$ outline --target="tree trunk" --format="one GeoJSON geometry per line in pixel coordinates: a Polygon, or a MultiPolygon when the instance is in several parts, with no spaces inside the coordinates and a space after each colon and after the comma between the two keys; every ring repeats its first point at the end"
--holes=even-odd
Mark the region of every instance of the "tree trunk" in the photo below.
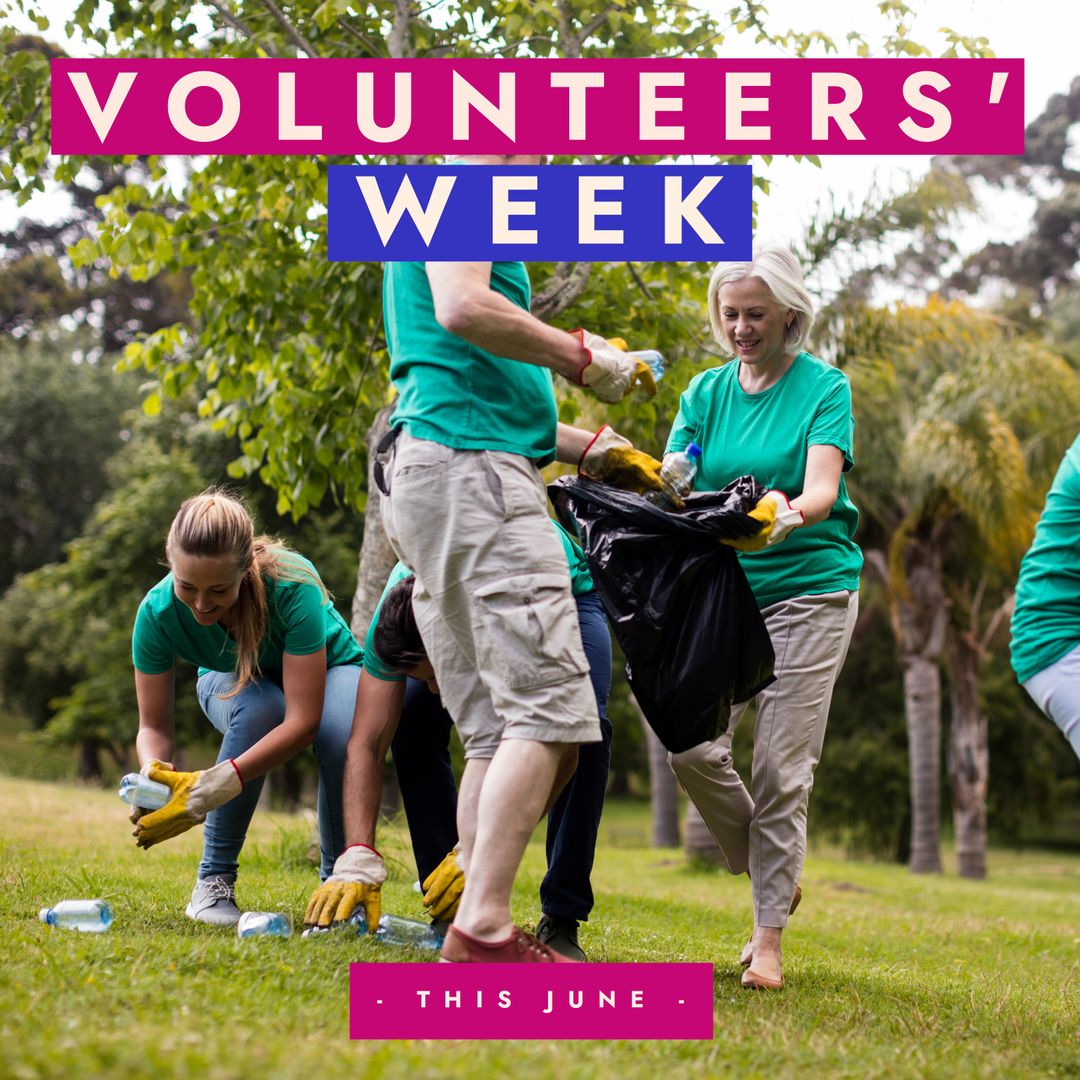
{"type": "MultiPolygon", "coordinates": [[[[368,491],[364,517],[364,529],[358,564],[357,582],[352,607],[351,628],[354,636],[362,645],[390,573],[396,561],[396,555],[390,545],[382,525],[381,510],[381,494],[374,480],[375,452],[379,442],[389,429],[389,419],[394,407],[392,403],[378,411],[366,437],[368,453],[368,491]]],[[[395,779],[388,778],[384,781],[381,813],[388,815],[396,813],[400,805],[400,791],[395,779]]]]}
{"type": "Polygon", "coordinates": [[[103,777],[99,758],[99,742],[95,739],[80,739],[78,745],[78,776],[81,781],[99,783],[103,777]]]}
{"type": "Polygon", "coordinates": [[[352,608],[351,628],[356,639],[362,643],[390,573],[396,561],[396,556],[386,537],[381,520],[381,495],[374,480],[375,448],[389,428],[389,419],[394,405],[389,405],[380,410],[375,417],[366,439],[368,451],[368,494],[364,517],[364,529],[358,564],[358,573],[352,608]]]}
{"type": "Polygon", "coordinates": [[[979,879],[986,878],[987,818],[986,804],[988,785],[989,755],[987,718],[979,706],[978,677],[981,655],[979,645],[970,634],[954,626],[948,637],[947,653],[950,677],[951,720],[948,753],[948,771],[952,800],[955,840],[959,876],[979,879]]]}
{"type": "Polygon", "coordinates": [[[693,860],[703,861],[711,865],[726,866],[726,862],[709,829],[693,801],[688,799],[687,804],[685,850],[687,857],[693,860]]]}
{"type": "Polygon", "coordinates": [[[652,819],[652,847],[678,847],[680,842],[678,815],[678,784],[667,760],[667,753],[645,718],[637,702],[631,694],[631,701],[639,716],[646,743],[649,769],[652,819]]]}
{"type": "Polygon", "coordinates": [[[940,708],[940,672],[936,661],[912,654],[904,659],[904,695],[909,744],[910,783],[912,815],[910,870],[919,873],[940,873],[942,869],[939,842],[940,818],[940,757],[941,735],[940,708]]]}
{"type": "MultiPolygon", "coordinates": [[[[940,795],[941,717],[940,660],[945,643],[949,607],[943,580],[941,546],[937,537],[916,538],[909,533],[898,533],[890,562],[894,567],[903,564],[898,578],[894,573],[885,573],[890,592],[893,627],[902,661],[906,719],[908,732],[912,822],[909,869],[917,873],[940,873],[940,795]]],[[[873,553],[868,562],[884,570],[881,553],[873,553]]]]}

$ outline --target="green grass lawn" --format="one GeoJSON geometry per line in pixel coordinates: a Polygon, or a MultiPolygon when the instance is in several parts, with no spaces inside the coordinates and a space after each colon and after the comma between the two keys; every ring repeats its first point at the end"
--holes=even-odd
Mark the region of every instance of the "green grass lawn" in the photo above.
{"type": "MultiPolygon", "coordinates": [[[[109,792],[0,776],[0,956],[0,1076],[277,1078],[477,1076],[627,1077],[788,1076],[1080,1076],[1080,857],[993,852],[987,883],[911,876],[903,867],[848,861],[828,851],[812,851],[803,876],[804,900],[785,938],[786,990],[771,995],[741,990],[737,957],[750,927],[748,882],[717,872],[690,869],[680,852],[647,849],[647,806],[616,803],[606,813],[594,881],[598,904],[581,940],[592,960],[710,961],[715,964],[715,1039],[711,1042],[350,1042],[347,1035],[349,961],[409,957],[357,938],[238,941],[236,934],[191,923],[182,915],[201,848],[198,828],[147,853],[134,848],[123,805],[109,792]],[[36,921],[40,906],[75,897],[105,897],[117,916],[107,935],[78,935],[50,929],[36,921]]],[[[259,814],[243,855],[239,899],[246,908],[290,911],[297,920],[318,876],[305,859],[310,827],[302,818],[259,814]]],[[[405,829],[394,824],[379,839],[392,865],[383,908],[419,916],[405,829]]],[[[515,917],[530,925],[538,916],[536,892],[544,867],[539,836],[529,848],[515,895],[515,917]]]]}

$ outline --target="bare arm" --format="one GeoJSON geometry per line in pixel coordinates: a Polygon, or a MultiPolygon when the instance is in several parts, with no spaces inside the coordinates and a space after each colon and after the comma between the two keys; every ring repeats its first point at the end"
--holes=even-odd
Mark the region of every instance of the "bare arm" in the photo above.
{"type": "Polygon", "coordinates": [[[823,520],[828,516],[837,499],[843,463],[843,453],[839,448],[829,445],[815,445],[808,448],[802,495],[790,502],[792,507],[803,512],[805,525],[811,525],[823,520]]]}
{"type": "Polygon", "coordinates": [[[557,427],[556,448],[556,459],[560,462],[574,465],[578,465],[586,449],[596,437],[596,432],[573,427],[567,424],[559,423],[557,427]]]}
{"type": "Polygon", "coordinates": [[[326,652],[324,648],[313,653],[305,655],[283,654],[283,687],[286,703],[285,719],[235,760],[235,764],[242,778],[246,781],[262,775],[294,756],[314,739],[322,714],[326,677],[326,652]]]}
{"type": "Polygon", "coordinates": [[[427,262],[426,269],[433,299],[436,319],[442,327],[497,356],[545,367],[574,381],[590,357],[576,337],[541,321],[490,287],[491,263],[461,263],[427,262]]]}
{"type": "Polygon", "coordinates": [[[348,745],[343,794],[346,845],[363,844],[374,848],[377,823],[382,796],[383,763],[398,725],[404,700],[406,684],[404,680],[392,682],[378,679],[365,670],[361,675],[351,735],[348,745]]]}
{"type": "Polygon", "coordinates": [[[139,729],[135,741],[136,753],[140,766],[153,759],[171,764],[174,748],[174,674],[172,670],[159,674],[148,674],[135,670],[135,683],[139,715],[139,729]]]}

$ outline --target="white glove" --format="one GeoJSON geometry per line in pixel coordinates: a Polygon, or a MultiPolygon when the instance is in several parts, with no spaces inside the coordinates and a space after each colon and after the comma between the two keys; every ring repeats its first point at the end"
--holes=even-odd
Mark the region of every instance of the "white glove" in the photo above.
{"type": "Polygon", "coordinates": [[[651,371],[645,362],[622,351],[604,338],[582,329],[571,332],[579,340],[586,353],[587,358],[577,375],[576,383],[589,389],[601,400],[607,403],[618,403],[639,384],[644,389],[647,397],[652,397],[656,392],[656,385],[651,371]]]}

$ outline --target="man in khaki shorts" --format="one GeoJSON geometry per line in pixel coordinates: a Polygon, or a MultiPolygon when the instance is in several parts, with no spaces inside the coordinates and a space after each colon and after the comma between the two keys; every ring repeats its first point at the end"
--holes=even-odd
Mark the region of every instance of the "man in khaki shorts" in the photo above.
{"type": "MultiPolygon", "coordinates": [[[[395,440],[385,466],[383,519],[392,547],[416,576],[414,613],[441,692],[465,746],[466,766],[459,792],[458,824],[467,886],[441,956],[448,961],[561,962],[563,958],[511,923],[510,894],[520,858],[550,796],[560,762],[571,746],[600,740],[599,720],[581,640],[566,558],[548,519],[546,494],[539,468],[557,457],[590,477],[641,490],[659,487],[659,464],[605,426],[596,434],[558,424],[551,372],[590,389],[605,402],[617,402],[639,384],[654,391],[646,366],[594,334],[558,330],[531,316],[529,276],[523,263],[390,263],[384,270],[384,316],[398,403],[392,422],[395,440]]],[[[476,164],[535,164],[537,158],[491,156],[464,159],[476,164]]],[[[373,853],[362,848],[357,860],[367,865],[373,853]]],[[[371,872],[358,862],[356,881],[371,872]]]]}

